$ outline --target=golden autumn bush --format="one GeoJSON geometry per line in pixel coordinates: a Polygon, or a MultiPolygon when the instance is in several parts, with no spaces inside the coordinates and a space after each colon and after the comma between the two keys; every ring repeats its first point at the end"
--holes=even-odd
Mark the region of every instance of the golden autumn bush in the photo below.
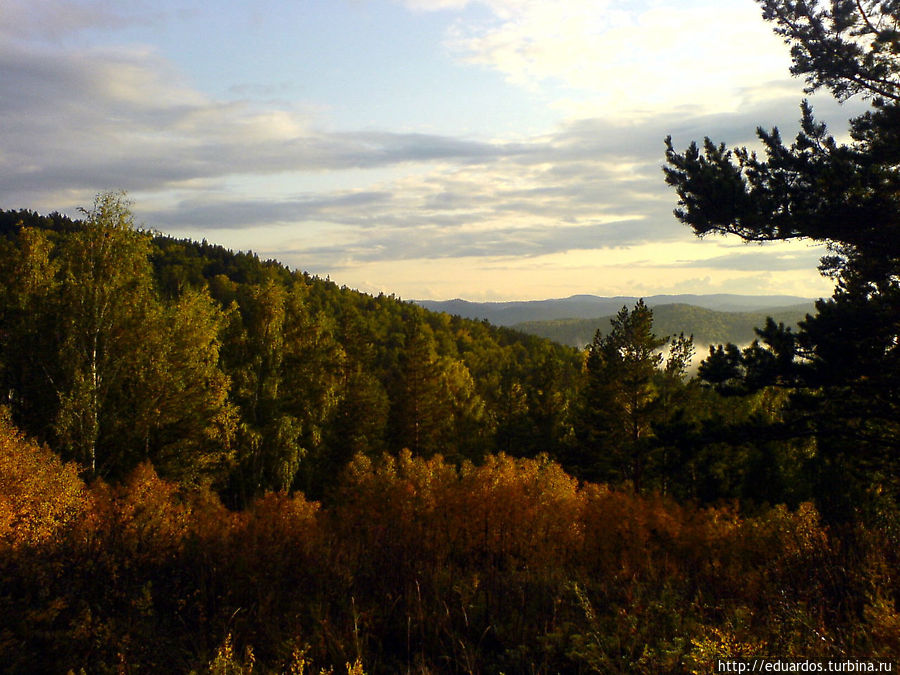
{"type": "Polygon", "coordinates": [[[12,424],[6,411],[0,409],[0,544],[14,547],[52,544],[62,531],[70,527],[84,514],[87,504],[86,487],[79,477],[77,466],[71,463],[65,464],[53,452],[26,439],[12,424]]]}
{"type": "Polygon", "coordinates": [[[322,505],[299,494],[266,493],[243,511],[231,512],[207,489],[186,489],[159,478],[149,464],[138,466],[121,484],[82,483],[76,466],[63,464],[50,452],[27,441],[4,419],[0,428],[0,507],[3,512],[0,567],[0,657],[7,672],[240,672],[269,673],[324,672],[379,673],[702,673],[717,656],[892,654],[898,643],[896,556],[883,533],[858,529],[852,536],[825,528],[812,505],[767,508],[750,517],[729,505],[702,508],[662,496],[579,483],[548,458],[518,459],[501,454],[457,467],[436,456],[356,457],[344,472],[333,495],[322,505]]]}

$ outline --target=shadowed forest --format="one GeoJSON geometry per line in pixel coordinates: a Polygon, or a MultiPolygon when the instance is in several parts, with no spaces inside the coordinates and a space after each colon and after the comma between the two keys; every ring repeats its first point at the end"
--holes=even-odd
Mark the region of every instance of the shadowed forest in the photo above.
{"type": "Polygon", "coordinates": [[[583,351],[490,324],[432,312],[389,295],[374,297],[212,243],[177,240],[136,225],[124,195],[103,192],[78,218],[20,210],[0,211],[0,653],[4,671],[18,673],[709,673],[720,656],[895,657],[900,652],[898,462],[900,443],[900,174],[900,34],[897,11],[891,2],[794,3],[765,0],[764,15],[793,47],[794,73],[842,98],[869,97],[873,109],[851,122],[851,143],[835,142],[805,102],[797,140],[786,146],[777,131],[759,130],[760,154],[707,141],[678,152],[667,139],[665,179],[678,196],[677,217],[701,236],[715,232],[755,242],[800,238],[829,244],[820,269],[835,282],[835,292],[794,328],[768,319],[750,346],[714,345],[692,377],[693,337],[655,333],[653,311],[641,302],[623,308],[583,351]]]}

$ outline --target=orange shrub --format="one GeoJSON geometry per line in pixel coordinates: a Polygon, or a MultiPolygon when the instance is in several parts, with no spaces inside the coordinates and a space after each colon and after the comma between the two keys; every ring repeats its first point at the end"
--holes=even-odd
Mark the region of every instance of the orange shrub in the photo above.
{"type": "Polygon", "coordinates": [[[593,574],[614,581],[637,578],[654,579],[669,577],[673,580],[683,577],[688,562],[682,556],[685,539],[696,538],[696,523],[692,509],[683,507],[672,500],[657,494],[642,495],[626,490],[611,489],[605,486],[589,484],[583,488],[581,517],[585,540],[582,555],[582,565],[593,574]]]}
{"type": "Polygon", "coordinates": [[[78,474],[79,469],[74,463],[64,463],[53,452],[26,439],[11,423],[7,414],[4,410],[0,415],[0,542],[15,547],[51,543],[82,517],[87,505],[86,489],[78,474]]]}
{"type": "Polygon", "coordinates": [[[456,502],[453,506],[462,534],[459,538],[465,551],[476,560],[486,558],[505,571],[564,569],[581,545],[582,531],[579,519],[580,504],[577,481],[565,473],[559,465],[544,457],[533,459],[516,459],[502,454],[487,457],[481,466],[463,465],[456,502]]]}

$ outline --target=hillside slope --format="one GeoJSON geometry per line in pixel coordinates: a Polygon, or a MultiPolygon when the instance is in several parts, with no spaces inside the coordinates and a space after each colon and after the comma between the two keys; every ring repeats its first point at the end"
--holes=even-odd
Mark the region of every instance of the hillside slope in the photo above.
{"type": "Polygon", "coordinates": [[[15,425],[68,458],[81,461],[105,479],[116,480],[146,460],[164,477],[185,482],[210,482],[235,506],[269,490],[300,490],[319,497],[356,453],[374,456],[407,448],[421,456],[440,454],[453,461],[476,460],[491,452],[556,453],[567,438],[582,358],[575,350],[517,331],[431,311],[388,295],[371,296],[257,257],[208,243],[182,240],[135,229],[123,204],[107,197],[87,222],[74,221],[57,213],[46,217],[27,211],[0,211],[0,405],[9,406],[15,425]],[[96,313],[81,310],[95,297],[104,301],[96,313]]]}
{"type": "MultiPolygon", "coordinates": [[[[566,298],[529,301],[499,302],[471,302],[459,299],[444,301],[414,301],[420,305],[431,310],[478,320],[485,319],[498,326],[510,326],[526,322],[545,321],[561,319],[592,319],[613,315],[624,306],[633,306],[639,298],[635,296],[602,297],[591,295],[576,295],[566,298]]],[[[683,294],[679,295],[655,295],[642,298],[650,308],[665,305],[690,305],[711,310],[727,312],[765,312],[775,308],[783,308],[807,303],[811,304],[811,299],[797,296],[781,295],[752,296],[728,294],[712,294],[708,295],[683,294]]]]}
{"type": "MultiPolygon", "coordinates": [[[[676,335],[682,332],[693,336],[696,345],[720,344],[731,342],[737,344],[747,344],[756,337],[754,329],[764,325],[767,317],[771,316],[775,321],[794,326],[808,314],[814,312],[814,303],[807,302],[787,306],[770,308],[763,311],[744,311],[740,312],[718,311],[688,304],[666,304],[653,307],[655,333],[661,336],[676,335]]],[[[591,342],[597,330],[607,331],[614,313],[603,317],[585,319],[581,318],[523,322],[513,325],[514,329],[553,340],[561,344],[582,348],[591,342]]]]}

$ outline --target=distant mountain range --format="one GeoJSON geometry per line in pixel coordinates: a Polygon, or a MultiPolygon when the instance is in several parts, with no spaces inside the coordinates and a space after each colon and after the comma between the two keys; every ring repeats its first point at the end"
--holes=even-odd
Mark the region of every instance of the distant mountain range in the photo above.
{"type": "MultiPolygon", "coordinates": [[[[768,316],[792,326],[814,311],[814,300],[795,296],[750,296],[719,294],[715,295],[657,295],[644,298],[645,303],[654,310],[654,333],[664,336],[681,333],[693,334],[696,346],[705,350],[705,345],[729,342],[746,345],[755,338],[754,328],[762,326],[768,316]]],[[[461,300],[417,302],[428,309],[475,319],[486,319],[496,325],[503,325],[580,348],[589,343],[598,329],[604,332],[609,329],[610,319],[624,306],[632,308],[639,298],[626,296],[608,297],[577,295],[569,298],[538,301],[476,303],[461,300]]]]}
{"type": "MultiPolygon", "coordinates": [[[[658,305],[654,307],[654,332],[661,337],[674,335],[683,332],[687,335],[692,335],[699,352],[705,352],[707,345],[731,342],[740,345],[749,344],[756,336],[754,329],[764,325],[767,317],[771,316],[776,321],[793,327],[808,314],[815,312],[812,301],[801,304],[755,312],[722,312],[686,304],[658,305]]],[[[611,316],[592,319],[561,319],[514,324],[512,328],[528,333],[551,339],[559,343],[581,348],[591,342],[597,330],[604,332],[609,330],[611,316]]]]}
{"type": "MultiPolygon", "coordinates": [[[[639,298],[629,296],[603,297],[591,295],[575,295],[567,298],[532,301],[498,302],[471,302],[459,299],[444,301],[414,301],[420,305],[431,310],[478,320],[486,319],[494,325],[509,326],[526,322],[560,319],[593,318],[614,315],[624,306],[633,307],[639,298]]],[[[812,299],[795,296],[783,295],[751,296],[728,294],[695,295],[690,294],[675,295],[657,295],[644,297],[644,302],[651,307],[662,305],[689,305],[724,312],[756,312],[811,303],[812,299]]]]}

